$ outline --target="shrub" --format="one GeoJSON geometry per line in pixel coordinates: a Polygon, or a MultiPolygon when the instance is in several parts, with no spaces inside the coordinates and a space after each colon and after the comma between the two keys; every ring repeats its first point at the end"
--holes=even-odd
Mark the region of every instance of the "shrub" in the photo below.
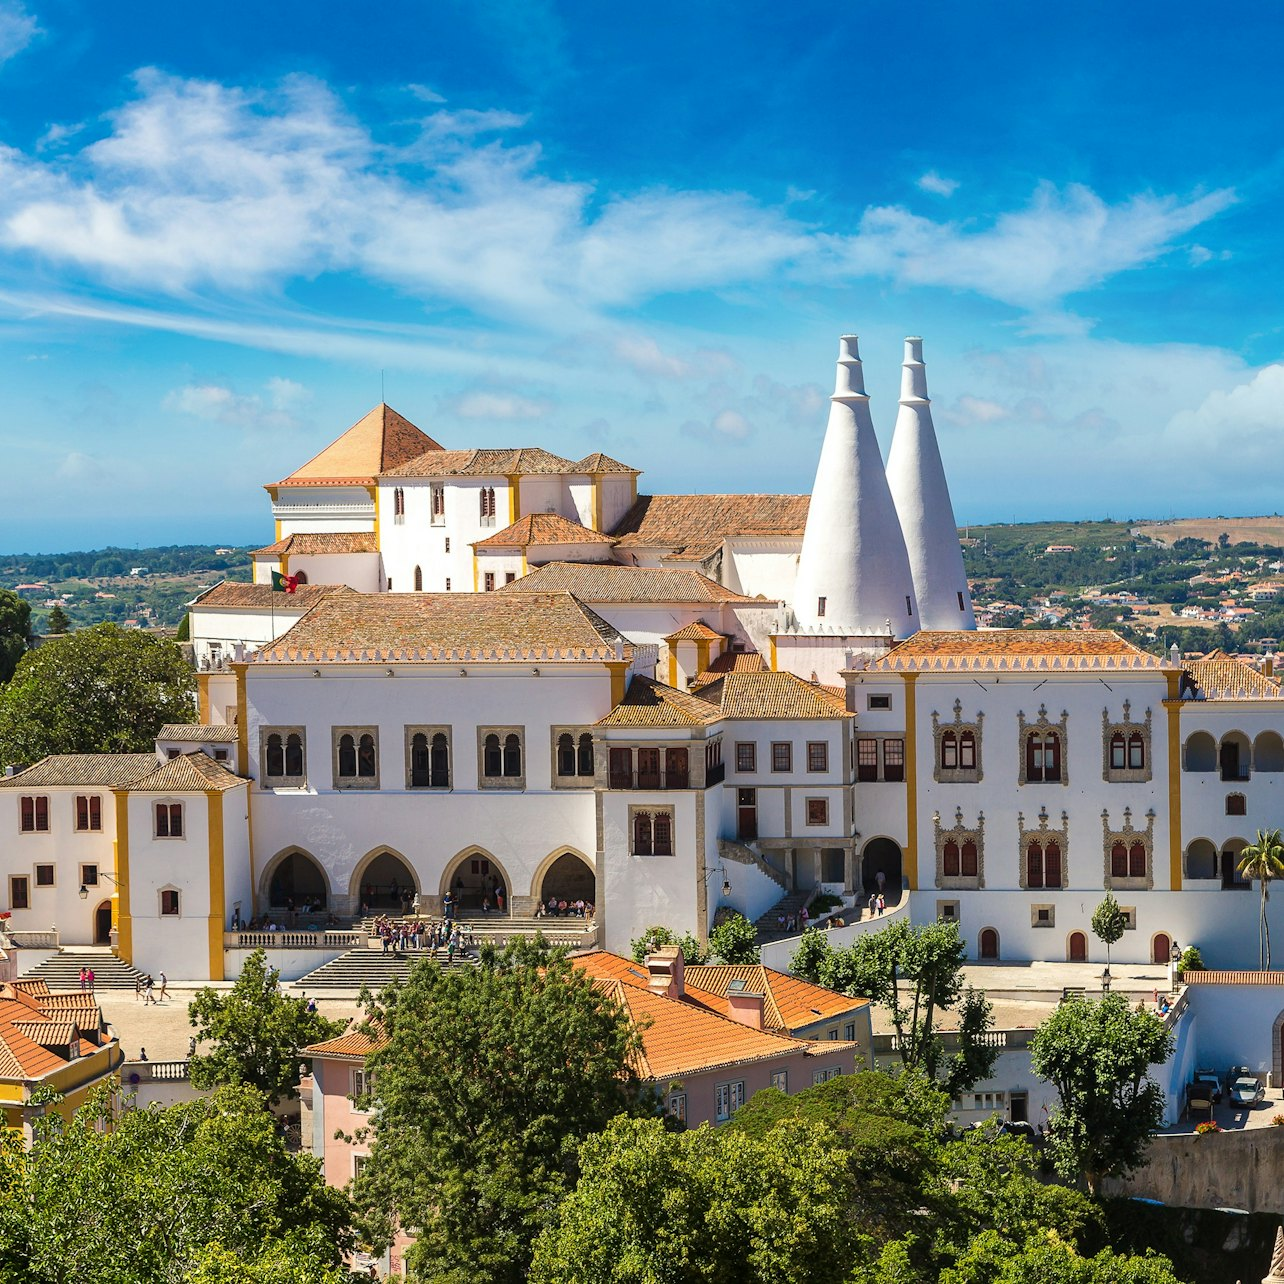
{"type": "Polygon", "coordinates": [[[1214,1121],[1209,1120],[1201,1123],[1196,1126],[1195,1131],[1196,1135],[1205,1135],[1223,1132],[1222,1127],[1214,1121]]]}
{"type": "Polygon", "coordinates": [[[753,924],[739,914],[733,914],[710,933],[709,944],[711,951],[724,963],[733,965],[759,962],[760,957],[757,942],[757,931],[753,924]]]}
{"type": "Polygon", "coordinates": [[[643,963],[648,955],[664,945],[677,945],[683,954],[684,962],[691,965],[698,965],[706,963],[709,956],[708,949],[704,946],[690,933],[685,933],[680,937],[671,930],[662,925],[653,925],[645,930],[642,936],[631,941],[631,953],[635,962],[643,963]]]}
{"type": "Polygon", "coordinates": [[[1284,1126],[1284,1113],[1277,1113],[1272,1116],[1271,1122],[1273,1126],[1284,1126]]]}
{"type": "Polygon", "coordinates": [[[840,897],[827,893],[818,893],[810,902],[808,907],[810,915],[814,917],[821,915],[833,909],[840,907],[843,903],[840,897]]]}
{"type": "Polygon", "coordinates": [[[1189,971],[1198,971],[1206,970],[1198,947],[1190,946],[1183,951],[1178,961],[1177,970],[1179,974],[1189,971]]]}

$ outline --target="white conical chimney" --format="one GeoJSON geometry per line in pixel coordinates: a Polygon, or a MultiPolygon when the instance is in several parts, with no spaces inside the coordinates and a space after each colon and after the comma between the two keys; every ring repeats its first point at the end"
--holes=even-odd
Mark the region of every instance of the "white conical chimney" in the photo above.
{"type": "Polygon", "coordinates": [[[923,628],[929,630],[972,629],[976,627],[950,495],[931,416],[920,337],[906,338],[899,411],[887,465],[887,476],[903,532],[923,628]]]}
{"type": "Polygon", "coordinates": [[[841,337],[837,377],[804,536],[794,594],[794,613],[801,625],[854,635],[884,634],[889,617],[895,637],[906,637],[920,628],[910,566],[872,422],[855,335],[841,337]]]}

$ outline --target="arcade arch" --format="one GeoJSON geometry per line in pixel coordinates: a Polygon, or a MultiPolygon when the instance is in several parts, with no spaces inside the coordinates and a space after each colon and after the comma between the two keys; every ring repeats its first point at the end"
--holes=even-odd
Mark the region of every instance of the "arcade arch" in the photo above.
{"type": "Polygon", "coordinates": [[[1185,742],[1184,767],[1187,772],[1211,772],[1217,769],[1217,748],[1213,736],[1207,732],[1199,731],[1191,734],[1185,742]]]}
{"type": "Polygon", "coordinates": [[[596,905],[596,877],[592,862],[581,853],[573,849],[560,849],[544,861],[532,884],[532,897],[538,902],[548,903],[550,899],[559,901],[564,900],[570,904],[580,900],[596,905]]]}
{"type": "Polygon", "coordinates": [[[443,873],[440,884],[440,896],[444,898],[446,891],[451,891],[456,913],[480,913],[488,906],[493,913],[497,907],[497,892],[503,895],[503,913],[511,915],[513,882],[505,869],[487,850],[479,848],[467,848],[450,861],[443,873]]]}
{"type": "Polygon", "coordinates": [[[870,839],[862,848],[862,880],[864,889],[867,894],[878,889],[878,875],[881,871],[885,876],[883,893],[888,906],[899,904],[903,886],[903,854],[900,845],[890,838],[881,836],[870,839]]]}
{"type": "Polygon", "coordinates": [[[1213,841],[1205,838],[1198,838],[1191,841],[1187,848],[1186,859],[1185,877],[1191,879],[1213,879],[1218,877],[1218,851],[1213,841]]]}
{"type": "Polygon", "coordinates": [[[298,848],[289,848],[279,853],[265,868],[261,879],[262,903],[269,908],[301,908],[305,905],[315,908],[325,908],[329,903],[329,883],[322,866],[308,853],[298,848]]]}
{"type": "Polygon", "coordinates": [[[350,893],[353,903],[361,913],[376,912],[403,913],[407,911],[420,891],[419,879],[413,867],[405,857],[391,848],[377,847],[359,861],[350,880],[350,893]]]}

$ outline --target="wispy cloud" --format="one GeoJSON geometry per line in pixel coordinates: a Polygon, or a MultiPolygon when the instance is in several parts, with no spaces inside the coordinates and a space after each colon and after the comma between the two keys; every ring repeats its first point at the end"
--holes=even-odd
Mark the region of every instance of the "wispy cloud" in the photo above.
{"type": "Polygon", "coordinates": [[[929,193],[947,198],[951,197],[958,189],[960,185],[958,180],[944,177],[932,170],[925,173],[918,178],[916,185],[922,190],[929,193]]]}
{"type": "Polygon", "coordinates": [[[301,424],[295,412],[311,398],[310,392],[300,384],[282,377],[270,378],[261,392],[240,393],[225,385],[213,383],[191,384],[169,392],[162,403],[165,410],[193,418],[228,426],[251,430],[296,428],[301,424]]]}
{"type": "Polygon", "coordinates": [[[14,57],[28,46],[41,31],[34,16],[30,14],[20,0],[0,0],[0,64],[14,57]]]}
{"type": "Polygon", "coordinates": [[[553,408],[552,401],[510,393],[502,393],[490,391],[478,391],[461,395],[448,403],[448,409],[459,418],[470,420],[513,421],[533,420],[545,417],[553,408]]]}

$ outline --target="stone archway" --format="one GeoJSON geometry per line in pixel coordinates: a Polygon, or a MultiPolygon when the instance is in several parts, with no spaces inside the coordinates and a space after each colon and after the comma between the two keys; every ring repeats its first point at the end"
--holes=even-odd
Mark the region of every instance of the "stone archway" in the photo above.
{"type": "Polygon", "coordinates": [[[898,904],[901,900],[903,885],[903,854],[900,845],[889,837],[874,837],[867,842],[862,851],[862,871],[863,887],[866,895],[878,889],[878,873],[883,873],[885,878],[882,889],[886,903],[890,907],[898,904]]]}
{"type": "Polygon", "coordinates": [[[353,903],[361,913],[406,913],[420,891],[418,876],[413,867],[405,857],[391,848],[379,847],[374,849],[358,863],[351,880],[351,894],[353,903]]]}
{"type": "Polygon", "coordinates": [[[579,899],[596,905],[596,876],[592,865],[580,852],[573,850],[562,850],[549,858],[534,881],[532,891],[535,901],[547,903],[551,899],[559,901],[564,900],[571,904],[579,899]]]}
{"type": "Polygon", "coordinates": [[[276,856],[265,868],[261,877],[262,902],[267,908],[300,910],[305,905],[315,909],[328,908],[331,902],[329,880],[319,862],[307,852],[297,848],[288,848],[276,856]]]}
{"type": "Polygon", "coordinates": [[[502,894],[504,915],[511,915],[513,883],[506,870],[488,851],[480,848],[467,848],[450,862],[443,873],[440,885],[440,898],[449,888],[454,899],[455,913],[461,915],[497,913],[497,893],[502,894]]]}
{"type": "Polygon", "coordinates": [[[1076,930],[1070,933],[1068,940],[1067,953],[1068,962],[1088,962],[1088,948],[1087,937],[1084,932],[1076,930]]]}
{"type": "Polygon", "coordinates": [[[1172,939],[1167,933],[1161,932],[1154,935],[1151,942],[1151,963],[1158,965],[1166,965],[1171,961],[1172,951],[1172,939]]]}

